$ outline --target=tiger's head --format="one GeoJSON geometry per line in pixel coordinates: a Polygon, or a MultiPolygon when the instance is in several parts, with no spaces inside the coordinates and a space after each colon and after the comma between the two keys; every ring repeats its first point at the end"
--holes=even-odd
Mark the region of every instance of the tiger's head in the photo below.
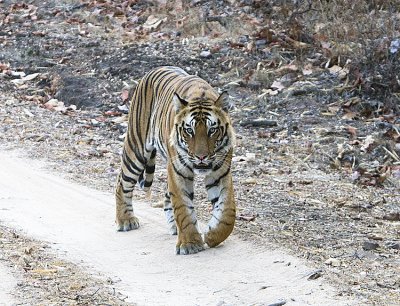
{"type": "Polygon", "coordinates": [[[173,100],[175,107],[176,115],[174,121],[174,126],[170,139],[172,144],[175,148],[181,161],[192,166],[195,172],[200,173],[206,173],[210,171],[218,169],[224,165],[229,167],[230,163],[231,154],[227,154],[232,151],[235,137],[231,122],[228,113],[229,102],[228,101],[228,93],[224,92],[214,101],[205,102],[205,101],[191,103],[181,98],[175,93],[173,100]]]}

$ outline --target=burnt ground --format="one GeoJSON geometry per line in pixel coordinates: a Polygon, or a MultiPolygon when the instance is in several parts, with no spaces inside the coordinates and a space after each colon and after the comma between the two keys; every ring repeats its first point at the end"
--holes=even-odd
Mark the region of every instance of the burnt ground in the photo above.
{"type": "MultiPolygon", "coordinates": [[[[229,91],[233,106],[231,114],[238,137],[233,167],[238,210],[236,234],[247,240],[280,248],[307,259],[316,267],[316,273],[309,279],[322,277],[336,286],[341,294],[354,297],[364,305],[395,305],[400,298],[399,258],[400,240],[400,125],[397,104],[385,104],[385,97],[366,95],[358,90],[357,84],[349,80],[349,69],[344,65],[326,65],[329,59],[317,46],[291,39],[282,32],[251,38],[245,32],[256,26],[251,18],[244,18],[242,24],[232,17],[241,9],[246,16],[255,16],[241,5],[225,19],[210,18],[205,22],[195,18],[205,4],[199,1],[176,12],[165,12],[145,1],[127,6],[126,2],[66,1],[56,3],[0,1],[0,137],[2,150],[17,150],[24,156],[45,159],[53,170],[73,180],[98,189],[112,191],[119,164],[119,156],[126,127],[128,93],[148,70],[163,65],[176,65],[202,77],[216,87],[229,91]],[[136,18],[127,18],[127,11],[136,18]],[[157,26],[147,26],[153,20],[157,26]]],[[[161,200],[167,174],[160,162],[152,197],[154,203],[161,200]]],[[[207,220],[209,206],[199,191],[197,197],[200,219],[207,220]]],[[[15,237],[2,230],[3,235],[10,243],[0,245],[4,255],[15,237]]],[[[37,284],[36,290],[46,291],[45,285],[37,284]]],[[[1,259],[12,263],[12,258],[3,255],[1,259]]],[[[25,276],[28,269],[21,266],[20,273],[25,276]]],[[[223,9],[217,5],[214,12],[223,9]]]]}

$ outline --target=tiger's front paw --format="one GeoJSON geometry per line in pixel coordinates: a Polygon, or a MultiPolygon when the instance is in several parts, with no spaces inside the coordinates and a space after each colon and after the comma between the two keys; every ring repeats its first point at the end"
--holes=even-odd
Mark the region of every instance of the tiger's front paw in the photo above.
{"type": "Polygon", "coordinates": [[[176,247],[176,254],[179,255],[185,255],[194,254],[204,250],[204,243],[200,235],[201,234],[196,233],[191,239],[187,239],[185,240],[180,237],[178,237],[178,241],[176,247]]]}
{"type": "Polygon", "coordinates": [[[139,220],[138,218],[134,216],[130,216],[129,218],[123,219],[117,219],[117,230],[120,231],[128,231],[133,230],[139,228],[140,224],[139,225],[139,220]]]}
{"type": "Polygon", "coordinates": [[[181,244],[176,246],[176,254],[179,255],[186,255],[195,254],[199,252],[204,250],[204,246],[203,242],[199,243],[191,243],[181,244]]]}

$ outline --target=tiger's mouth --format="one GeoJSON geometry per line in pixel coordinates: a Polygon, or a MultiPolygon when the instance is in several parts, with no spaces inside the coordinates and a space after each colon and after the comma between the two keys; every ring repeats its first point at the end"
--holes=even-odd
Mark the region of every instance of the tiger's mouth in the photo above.
{"type": "Polygon", "coordinates": [[[212,168],[212,163],[197,163],[199,164],[195,164],[193,165],[194,169],[204,170],[208,170],[212,168]]]}

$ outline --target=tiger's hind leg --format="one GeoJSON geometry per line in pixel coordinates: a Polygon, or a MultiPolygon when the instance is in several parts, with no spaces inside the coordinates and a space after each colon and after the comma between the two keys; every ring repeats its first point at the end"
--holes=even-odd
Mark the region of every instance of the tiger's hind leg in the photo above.
{"type": "Polygon", "coordinates": [[[139,222],[138,218],[134,215],[132,203],[132,196],[133,190],[140,176],[142,176],[145,167],[143,163],[137,160],[137,158],[129,158],[125,150],[124,151],[122,157],[122,163],[121,170],[118,176],[116,186],[116,215],[117,231],[127,231],[139,228],[139,222]]]}
{"type": "Polygon", "coordinates": [[[172,207],[171,197],[169,192],[168,190],[165,194],[164,207],[164,211],[167,221],[169,228],[170,234],[173,235],[177,235],[177,228],[174,216],[173,205],[172,207]]]}
{"type": "Polygon", "coordinates": [[[139,184],[140,188],[144,190],[145,191],[149,191],[149,190],[152,185],[154,176],[155,168],[155,161],[156,153],[157,153],[156,149],[153,149],[149,151],[145,150],[148,156],[148,158],[146,158],[146,162],[144,170],[140,175],[138,179],[139,184]]]}

